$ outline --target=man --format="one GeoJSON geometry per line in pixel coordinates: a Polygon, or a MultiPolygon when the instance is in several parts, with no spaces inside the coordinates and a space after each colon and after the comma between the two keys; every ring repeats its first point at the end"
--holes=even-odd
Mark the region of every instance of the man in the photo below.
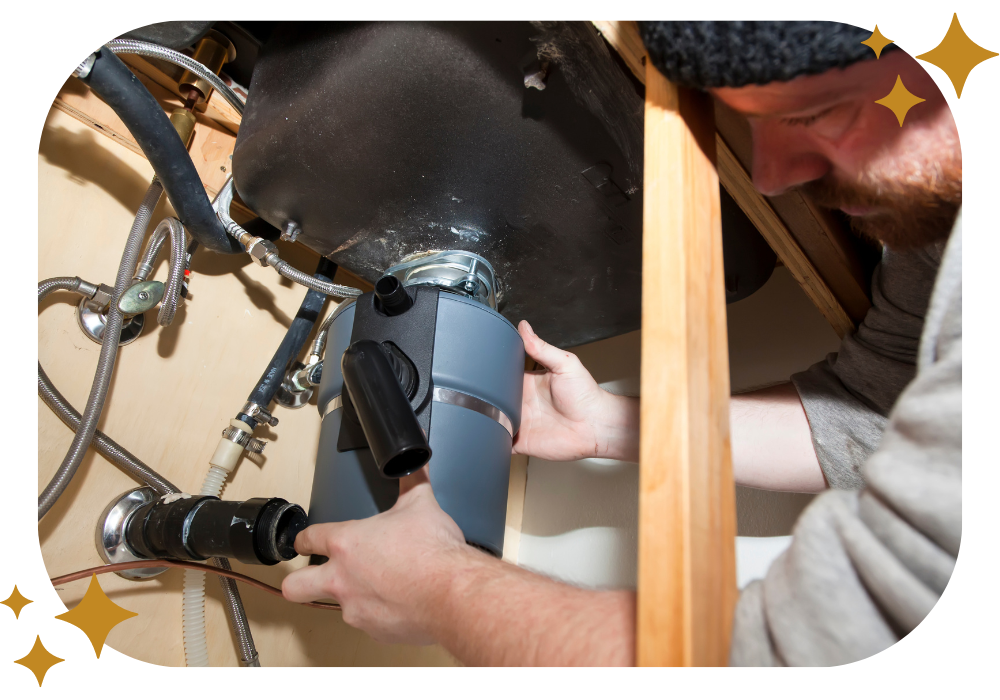
{"type": "MultiPolygon", "coordinates": [[[[840,352],[781,386],[733,398],[731,413],[734,472],[739,483],[764,489],[826,491],[802,514],[791,545],[765,576],[742,591],[736,614],[730,662],[742,665],[814,665],[847,663],[882,651],[916,627],[934,605],[950,578],[961,536],[961,230],[955,219],[961,203],[961,158],[956,127],[943,96],[916,61],[901,51],[884,50],[880,58],[860,43],[869,33],[832,23],[663,23],[644,23],[643,34],[653,63],[673,81],[706,90],[749,118],[753,133],[755,185],[768,196],[796,187],[821,205],[843,210],[862,233],[885,243],[883,260],[872,280],[873,307],[856,334],[844,340],[840,352]],[[874,103],[892,90],[897,78],[924,101],[909,110],[902,128],[889,108],[874,103]]],[[[412,477],[392,510],[364,521],[312,526],[297,537],[298,552],[330,556],[329,563],[292,573],[283,584],[284,595],[295,602],[330,596],[342,603],[344,620],[385,642],[439,643],[467,664],[630,664],[634,663],[635,592],[581,590],[505,564],[467,546],[457,525],[437,506],[425,475],[412,477]]],[[[514,451],[556,461],[595,456],[636,461],[638,453],[638,401],[603,392],[572,354],[546,345],[524,321],[519,328],[528,354],[547,369],[525,377],[523,418],[514,451]]]]}

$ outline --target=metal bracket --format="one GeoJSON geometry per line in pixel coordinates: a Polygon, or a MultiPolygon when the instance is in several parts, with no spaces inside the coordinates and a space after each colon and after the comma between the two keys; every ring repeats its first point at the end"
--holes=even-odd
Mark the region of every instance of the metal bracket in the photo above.
{"type": "Polygon", "coordinates": [[[498,282],[494,270],[487,260],[471,252],[458,250],[450,250],[412,256],[386,270],[385,274],[395,276],[406,286],[430,286],[472,298],[496,310],[499,296],[498,282]]]}

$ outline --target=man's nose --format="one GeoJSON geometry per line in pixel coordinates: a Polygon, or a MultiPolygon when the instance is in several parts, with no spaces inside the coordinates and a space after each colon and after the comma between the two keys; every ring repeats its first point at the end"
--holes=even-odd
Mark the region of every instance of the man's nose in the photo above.
{"type": "Polygon", "coordinates": [[[766,196],[777,196],[798,185],[821,178],[830,172],[832,166],[823,153],[818,150],[805,135],[794,133],[800,130],[775,124],[752,123],[753,157],[752,177],[755,188],[766,196]]]}

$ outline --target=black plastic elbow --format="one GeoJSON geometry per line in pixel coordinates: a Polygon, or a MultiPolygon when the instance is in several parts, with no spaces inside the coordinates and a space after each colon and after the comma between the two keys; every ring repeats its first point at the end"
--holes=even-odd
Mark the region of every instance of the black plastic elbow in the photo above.
{"type": "Polygon", "coordinates": [[[205,560],[211,557],[229,557],[247,564],[272,565],[295,558],[294,538],[307,526],[305,511],[299,506],[278,498],[256,498],[245,501],[223,501],[211,496],[190,496],[167,503],[159,500],[141,507],[130,518],[125,530],[125,540],[129,548],[139,556],[151,559],[205,560]]]}
{"type": "Polygon", "coordinates": [[[380,345],[372,340],[359,340],[351,345],[344,353],[342,360],[342,372],[346,389],[377,466],[383,475],[390,478],[400,478],[418,470],[430,460],[431,449],[398,377],[380,345]]]}

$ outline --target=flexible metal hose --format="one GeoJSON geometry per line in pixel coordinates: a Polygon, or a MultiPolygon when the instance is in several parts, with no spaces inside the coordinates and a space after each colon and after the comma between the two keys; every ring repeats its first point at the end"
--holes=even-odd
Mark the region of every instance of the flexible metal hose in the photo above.
{"type": "Polygon", "coordinates": [[[213,72],[202,64],[179,52],[156,44],[130,39],[115,39],[106,44],[107,48],[116,54],[122,53],[140,55],[160,59],[185,68],[211,84],[214,89],[218,91],[241,116],[244,110],[243,100],[213,72]]]}
{"type": "Polygon", "coordinates": [[[133,281],[146,281],[152,272],[157,258],[167,237],[168,230],[161,225],[157,226],[153,233],[149,238],[140,259],[133,277],[133,281]]]}
{"type": "Polygon", "coordinates": [[[169,217],[160,222],[149,239],[133,278],[134,281],[145,281],[152,272],[156,260],[168,236],[171,241],[168,278],[157,319],[160,326],[168,326],[172,321],[176,313],[183,284],[186,264],[186,234],[182,223],[175,218],[169,217]]]}
{"type": "MultiPolygon", "coordinates": [[[[150,487],[160,496],[180,492],[178,488],[101,431],[95,431],[93,445],[98,452],[129,475],[150,487]]],[[[234,580],[219,576],[225,597],[226,613],[237,639],[243,663],[247,666],[259,666],[259,660],[243,605],[234,580]]],[[[39,394],[48,407],[73,430],[77,431],[80,423],[80,415],[58,390],[38,362],[38,380],[39,394]]],[[[89,285],[78,278],[53,278],[39,283],[39,300],[44,299],[49,293],[60,290],[79,292],[81,285],[89,285]]],[[[215,558],[216,566],[231,570],[227,558],[215,558]]],[[[221,490],[221,480],[217,489],[221,490]]]]}
{"type": "Polygon", "coordinates": [[[312,276],[299,270],[280,258],[275,253],[267,257],[267,262],[283,277],[322,294],[343,298],[356,298],[362,294],[360,289],[349,287],[331,282],[326,282],[316,279],[312,276]]]}
{"type": "Polygon", "coordinates": [[[143,239],[154,209],[164,189],[159,181],[154,179],[142,201],[127,239],[118,272],[110,305],[106,317],[104,334],[97,368],[88,401],[71,445],[57,471],[38,499],[38,520],[48,512],[69,485],[93,439],[110,383],[117,354],[123,318],[123,314],[118,308],[118,301],[130,282],[137,263],[143,239]]]}
{"type": "MultiPolygon", "coordinates": [[[[93,445],[99,453],[126,473],[150,487],[160,495],[178,492],[178,488],[149,467],[110,437],[98,430],[94,436],[93,445]]],[[[48,377],[39,362],[38,369],[38,387],[39,395],[49,408],[68,426],[74,431],[78,430],[81,415],[75,409],[56,388],[48,377]]]]}
{"type": "MultiPolygon", "coordinates": [[[[226,602],[226,612],[231,626],[236,636],[242,665],[248,667],[260,667],[259,656],[254,643],[237,585],[235,580],[219,575],[219,579],[226,602]]],[[[228,559],[223,557],[216,557],[212,560],[217,567],[232,572],[228,559]]]]}
{"type": "MultiPolygon", "coordinates": [[[[265,258],[266,264],[274,267],[278,274],[292,281],[326,295],[344,298],[357,298],[363,293],[360,289],[319,280],[310,275],[299,270],[283,260],[276,253],[272,253],[265,258]]],[[[247,242],[254,237],[240,226],[230,217],[229,213],[234,193],[234,183],[231,176],[221,189],[212,204],[223,226],[228,234],[245,246],[247,242]]]]}
{"type": "Polygon", "coordinates": [[[310,353],[310,355],[322,360],[327,342],[329,333],[341,304],[337,304],[322,323],[319,328],[316,335],[310,353]]]}
{"type": "MultiPolygon", "coordinates": [[[[179,491],[173,484],[161,476],[104,433],[96,430],[93,443],[98,452],[129,475],[146,484],[160,495],[164,495],[179,491]]],[[[81,416],[52,383],[39,362],[38,367],[38,394],[50,409],[75,432],[79,427],[81,416]]],[[[59,290],[83,293],[81,286],[96,286],[76,278],[53,278],[39,283],[39,302],[50,293],[59,290]]]]}
{"type": "Polygon", "coordinates": [[[78,277],[56,277],[41,281],[38,285],[38,301],[40,302],[51,293],[57,291],[69,291],[78,293],[82,293],[81,288],[82,285],[88,285],[91,289],[96,289],[96,285],[85,282],[78,277]]]}
{"type": "Polygon", "coordinates": [[[168,326],[173,320],[176,313],[183,284],[186,265],[186,237],[184,228],[180,221],[172,217],[163,220],[157,227],[157,231],[166,229],[171,241],[169,268],[169,273],[162,302],[158,314],[158,324],[164,327],[168,326]]]}
{"type": "Polygon", "coordinates": [[[337,311],[340,305],[338,304],[327,317],[323,322],[317,332],[310,354],[321,358],[325,349],[330,328],[331,328],[337,311]]]}
{"type": "MultiPolygon", "coordinates": [[[[179,489],[101,431],[94,430],[93,443],[96,450],[114,464],[161,495],[179,492],[179,489]]],[[[238,642],[242,662],[245,666],[260,667],[259,659],[239,592],[233,580],[219,576],[225,598],[226,613],[238,642]]],[[[81,416],[52,383],[38,362],[38,379],[39,395],[54,413],[74,431],[79,432],[81,416]]],[[[61,277],[44,280],[37,285],[39,302],[53,292],[62,290],[91,295],[98,287],[77,277],[61,277]]],[[[179,270],[182,281],[186,258],[183,229],[175,219],[169,219],[178,225],[171,229],[172,250],[171,279],[175,278],[173,271],[179,270]],[[173,235],[177,229],[180,233],[179,238],[173,235]]],[[[220,494],[225,476],[223,471],[221,480],[213,473],[210,488],[220,494]]],[[[204,612],[204,573],[201,572],[201,599],[202,625],[204,612]]],[[[226,558],[215,558],[216,565],[222,568],[232,570],[226,558]]],[[[150,196],[148,191],[143,203],[147,203],[150,196]]],[[[155,200],[149,209],[150,215],[155,205],[155,200]]],[[[160,237],[160,246],[165,236],[160,237]]]]}
{"type": "MultiPolygon", "coordinates": [[[[95,431],[94,445],[98,452],[129,475],[152,488],[159,495],[178,493],[179,489],[101,431],[95,431]]],[[[234,580],[221,576],[219,578],[224,593],[226,614],[237,640],[242,662],[245,666],[260,666],[259,659],[239,592],[234,580]]],[[[39,363],[38,372],[39,394],[43,400],[71,429],[75,430],[79,427],[80,415],[52,384],[39,363]]],[[[227,558],[214,558],[215,565],[231,571],[227,558]]]]}

